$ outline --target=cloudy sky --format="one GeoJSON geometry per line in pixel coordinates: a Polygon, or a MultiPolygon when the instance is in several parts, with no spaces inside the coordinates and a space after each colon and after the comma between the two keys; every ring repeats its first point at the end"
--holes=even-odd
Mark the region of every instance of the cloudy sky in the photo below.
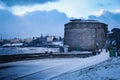
{"type": "Polygon", "coordinates": [[[59,36],[57,35],[63,36],[64,34],[64,24],[68,22],[69,22],[69,20],[74,18],[91,19],[98,20],[105,23],[109,25],[109,30],[110,30],[115,27],[120,28],[120,4],[119,6],[120,0],[0,0],[0,37],[3,38],[15,38],[13,37],[23,38],[36,36],[40,36],[41,34],[46,35],[54,35],[59,36]]]}

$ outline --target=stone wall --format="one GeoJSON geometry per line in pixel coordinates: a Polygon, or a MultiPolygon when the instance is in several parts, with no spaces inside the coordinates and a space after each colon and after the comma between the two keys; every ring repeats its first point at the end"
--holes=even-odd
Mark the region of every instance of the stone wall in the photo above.
{"type": "Polygon", "coordinates": [[[80,48],[82,50],[91,50],[96,49],[96,44],[97,42],[98,46],[97,48],[101,49],[105,44],[106,40],[106,30],[107,26],[101,23],[89,23],[91,22],[87,23],[82,23],[84,24],[80,23],[72,23],[74,22],[66,24],[65,23],[64,42],[65,45],[69,45],[69,47],[78,48],[80,48]]]}

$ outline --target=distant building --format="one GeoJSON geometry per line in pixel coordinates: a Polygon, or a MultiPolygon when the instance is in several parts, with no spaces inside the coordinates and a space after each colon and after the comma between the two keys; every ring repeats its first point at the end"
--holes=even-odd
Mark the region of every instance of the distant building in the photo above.
{"type": "Polygon", "coordinates": [[[4,42],[4,40],[0,39],[0,42],[4,42]]]}
{"type": "Polygon", "coordinates": [[[53,36],[47,36],[47,42],[52,42],[54,38],[53,36]]]}
{"type": "Polygon", "coordinates": [[[63,42],[61,41],[56,41],[51,43],[54,45],[63,46],[63,42]]]}
{"type": "Polygon", "coordinates": [[[23,40],[24,42],[28,43],[32,42],[33,38],[27,38],[23,40]]]}
{"type": "Polygon", "coordinates": [[[0,45],[1,47],[4,43],[4,40],[0,39],[0,45]]]}
{"type": "Polygon", "coordinates": [[[20,39],[16,38],[12,39],[11,38],[10,43],[20,43],[20,39]]]}

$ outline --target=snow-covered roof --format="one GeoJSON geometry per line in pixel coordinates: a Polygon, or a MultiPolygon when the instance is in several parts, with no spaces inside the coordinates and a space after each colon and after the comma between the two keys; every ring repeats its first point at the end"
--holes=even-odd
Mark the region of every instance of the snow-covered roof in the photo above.
{"type": "Polygon", "coordinates": [[[13,44],[9,43],[8,44],[4,44],[3,47],[12,46],[10,47],[15,46],[22,46],[24,44],[22,43],[11,43],[13,44]]]}

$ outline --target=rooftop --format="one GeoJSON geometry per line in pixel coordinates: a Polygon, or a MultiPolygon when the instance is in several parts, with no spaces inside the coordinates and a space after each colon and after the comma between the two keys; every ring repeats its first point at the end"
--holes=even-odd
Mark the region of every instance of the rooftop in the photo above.
{"type": "Polygon", "coordinates": [[[92,20],[82,19],[71,19],[70,22],[66,23],[65,25],[71,24],[75,24],[78,23],[76,24],[81,23],[92,23],[103,24],[107,26],[109,26],[107,24],[96,20],[92,20]]]}
{"type": "Polygon", "coordinates": [[[100,22],[96,20],[89,20],[77,19],[72,19],[69,21],[74,22],[100,22]]]}

